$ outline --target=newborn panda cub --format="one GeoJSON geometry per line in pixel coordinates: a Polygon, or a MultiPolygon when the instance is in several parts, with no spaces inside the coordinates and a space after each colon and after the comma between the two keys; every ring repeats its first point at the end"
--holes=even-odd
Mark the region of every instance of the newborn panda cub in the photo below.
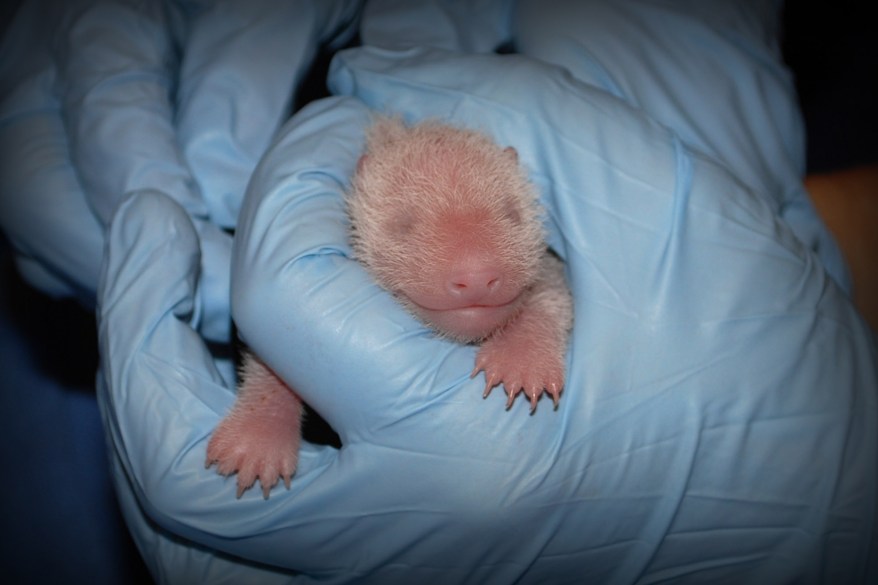
{"type": "MultiPolygon", "coordinates": [[[[365,152],[359,161],[347,199],[352,228],[351,239],[355,255],[381,286],[393,294],[406,309],[442,336],[461,342],[480,344],[472,377],[484,371],[486,398],[493,387],[503,383],[508,396],[507,410],[521,391],[528,397],[532,411],[545,391],[557,405],[565,380],[564,356],[573,317],[571,299],[560,260],[546,249],[535,190],[520,165],[515,148],[502,148],[482,133],[430,121],[409,127],[396,118],[378,118],[368,131],[365,152]]],[[[220,475],[238,474],[238,497],[259,478],[265,498],[281,477],[288,488],[296,466],[300,441],[302,402],[256,355],[246,352],[236,404],[214,432],[207,449],[207,466],[216,463],[220,475]]]]}

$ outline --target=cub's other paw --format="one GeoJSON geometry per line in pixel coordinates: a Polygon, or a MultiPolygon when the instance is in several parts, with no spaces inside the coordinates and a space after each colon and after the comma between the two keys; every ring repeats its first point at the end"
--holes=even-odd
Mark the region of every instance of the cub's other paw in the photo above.
{"type": "Polygon", "coordinates": [[[259,479],[265,500],[269,498],[269,493],[281,478],[288,489],[297,465],[301,436],[301,402],[289,389],[284,390],[299,404],[286,408],[273,408],[266,403],[254,405],[239,402],[215,429],[207,448],[206,467],[216,464],[218,473],[228,476],[237,473],[237,494],[238,498],[259,479]]]}

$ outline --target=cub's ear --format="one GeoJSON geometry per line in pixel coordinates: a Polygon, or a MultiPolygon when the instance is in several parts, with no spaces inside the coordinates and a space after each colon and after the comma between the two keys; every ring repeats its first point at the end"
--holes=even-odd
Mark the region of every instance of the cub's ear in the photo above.
{"type": "Polygon", "coordinates": [[[518,161],[518,157],[517,150],[513,147],[509,146],[504,149],[504,153],[511,157],[513,161],[518,161]]]}
{"type": "Polygon", "coordinates": [[[368,159],[368,155],[364,154],[359,158],[356,169],[356,172],[361,172],[363,169],[367,159],[368,159]]]}

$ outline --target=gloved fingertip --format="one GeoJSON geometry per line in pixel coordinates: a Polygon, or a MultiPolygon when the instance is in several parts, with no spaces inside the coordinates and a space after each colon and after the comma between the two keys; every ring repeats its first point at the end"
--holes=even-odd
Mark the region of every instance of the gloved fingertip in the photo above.
{"type": "Polygon", "coordinates": [[[108,245],[99,287],[99,302],[105,308],[119,304],[118,318],[129,321],[137,314],[152,316],[162,314],[161,306],[180,303],[175,312],[191,312],[199,271],[201,252],[197,233],[186,211],[168,196],[153,190],[133,192],[116,209],[109,226],[108,245]],[[164,283],[156,288],[155,283],[164,283]]]}
{"type": "Polygon", "coordinates": [[[167,237],[179,239],[181,244],[194,246],[197,250],[198,236],[188,215],[182,207],[165,194],[152,190],[136,191],[127,196],[117,208],[111,221],[111,238],[129,246],[136,243],[149,244],[156,246],[167,244],[167,237]]]}

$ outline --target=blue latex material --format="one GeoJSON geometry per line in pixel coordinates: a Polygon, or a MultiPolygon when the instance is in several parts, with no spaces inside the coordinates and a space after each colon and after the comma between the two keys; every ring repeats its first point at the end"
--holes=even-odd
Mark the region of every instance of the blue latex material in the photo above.
{"type": "Polygon", "coordinates": [[[0,177],[0,224],[14,246],[23,275],[38,288],[54,296],[73,296],[93,305],[107,225],[119,202],[133,193],[151,191],[168,195],[183,206],[195,221],[201,242],[201,284],[197,306],[199,331],[212,340],[229,341],[228,278],[232,239],[222,228],[233,226],[250,174],[290,109],[292,96],[320,46],[349,40],[359,7],[358,0],[275,2],[269,0],[178,2],[26,0],[3,40],[1,65],[0,148],[5,158],[0,177]]]}
{"type": "MultiPolygon", "coordinates": [[[[810,206],[791,217],[797,191],[787,182],[800,165],[801,130],[796,119],[748,119],[764,103],[789,99],[784,83],[747,88],[741,71],[766,71],[763,39],[742,25],[735,76],[748,107],[733,110],[742,141],[786,140],[784,167],[763,169],[722,141],[698,143],[699,115],[680,125],[644,104],[662,104],[662,86],[621,88],[627,77],[611,68],[605,83],[571,68],[546,43],[525,2],[507,16],[528,56],[496,55],[453,39],[473,39],[482,20],[450,20],[445,43],[407,49],[408,40],[371,38],[399,30],[381,19],[407,14],[406,36],[436,23],[404,3],[374,2],[367,11],[363,39],[374,47],[350,50],[336,57],[329,82],[337,96],[310,105],[285,126],[256,171],[240,213],[232,262],[232,309],[243,338],[340,432],[344,449],[305,445],[291,491],[276,489],[268,502],[254,489],[235,501],[234,484],[202,466],[208,436],[235,398],[222,369],[197,332],[203,242],[196,213],[172,193],[138,189],[120,198],[111,221],[98,299],[102,363],[99,394],[122,512],[159,582],[362,583],[710,583],[871,582],[876,578],[877,356],[871,334],[825,266],[843,283],[843,268],[815,241],[828,237],[810,206]],[[576,303],[576,321],[568,357],[568,384],[557,412],[544,399],[532,417],[522,401],[506,413],[502,394],[481,400],[482,380],[469,380],[475,349],[435,339],[375,286],[350,256],[342,198],[373,109],[397,112],[411,120],[434,116],[483,129],[515,148],[543,194],[551,244],[566,261],[576,303]]],[[[651,48],[654,60],[687,38],[685,19],[677,33],[629,36],[630,45],[651,48]]],[[[665,26],[644,2],[625,16],[643,31],[665,26]]],[[[709,26],[699,30],[702,49],[729,47],[709,26]]]]}

